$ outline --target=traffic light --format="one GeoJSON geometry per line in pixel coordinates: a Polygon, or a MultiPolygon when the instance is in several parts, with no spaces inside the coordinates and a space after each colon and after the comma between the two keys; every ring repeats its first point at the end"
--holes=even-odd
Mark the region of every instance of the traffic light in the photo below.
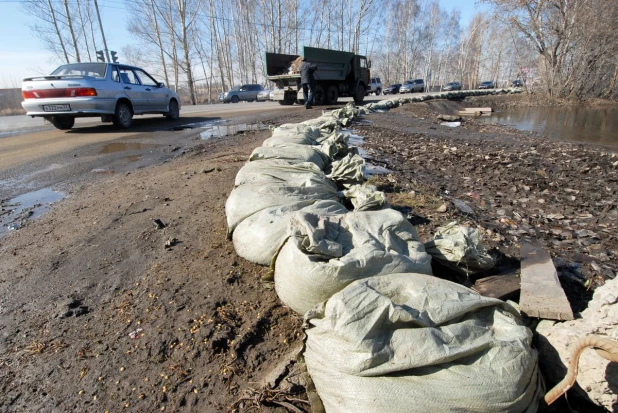
{"type": "Polygon", "coordinates": [[[98,61],[105,62],[105,60],[104,51],[100,50],[98,50],[97,52],[96,50],[97,59],[98,61]]]}
{"type": "Polygon", "coordinates": [[[117,53],[116,51],[110,51],[110,54],[113,62],[118,62],[117,53]]]}

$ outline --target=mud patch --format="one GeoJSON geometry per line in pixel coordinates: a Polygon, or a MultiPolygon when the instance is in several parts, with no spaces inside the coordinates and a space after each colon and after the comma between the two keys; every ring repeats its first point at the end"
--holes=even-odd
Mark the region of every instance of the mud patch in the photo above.
{"type": "Polygon", "coordinates": [[[136,150],[151,149],[161,146],[157,144],[148,144],[132,142],[117,142],[104,145],[99,154],[106,154],[126,151],[131,150],[136,150]]]}
{"type": "Polygon", "coordinates": [[[49,211],[52,204],[66,197],[64,193],[52,190],[48,187],[43,189],[23,194],[8,200],[0,202],[0,238],[7,234],[10,230],[16,230],[28,224],[28,222],[39,217],[49,211]]]}

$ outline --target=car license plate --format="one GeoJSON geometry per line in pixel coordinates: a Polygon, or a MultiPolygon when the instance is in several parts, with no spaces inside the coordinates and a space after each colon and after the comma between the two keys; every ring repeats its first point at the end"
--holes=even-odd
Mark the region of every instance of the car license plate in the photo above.
{"type": "Polygon", "coordinates": [[[66,104],[61,104],[63,105],[43,105],[43,110],[46,111],[50,112],[65,111],[69,111],[71,110],[70,105],[66,104]]]}

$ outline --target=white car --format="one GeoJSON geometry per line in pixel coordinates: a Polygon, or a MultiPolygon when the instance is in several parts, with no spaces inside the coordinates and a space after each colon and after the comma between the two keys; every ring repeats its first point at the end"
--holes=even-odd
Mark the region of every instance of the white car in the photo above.
{"type": "Polygon", "coordinates": [[[258,92],[256,100],[259,101],[269,101],[270,99],[270,95],[272,91],[273,90],[268,89],[258,92]]]}
{"type": "Polygon", "coordinates": [[[24,99],[22,106],[30,117],[42,117],[49,121],[57,128],[62,130],[71,129],[74,125],[76,117],[100,117],[105,122],[111,121],[116,127],[124,129],[131,127],[133,116],[143,114],[162,114],[172,120],[178,119],[181,105],[180,96],[140,68],[116,63],[96,63],[73,63],[60,66],[48,76],[33,77],[24,79],[22,85],[22,95],[24,99]]]}

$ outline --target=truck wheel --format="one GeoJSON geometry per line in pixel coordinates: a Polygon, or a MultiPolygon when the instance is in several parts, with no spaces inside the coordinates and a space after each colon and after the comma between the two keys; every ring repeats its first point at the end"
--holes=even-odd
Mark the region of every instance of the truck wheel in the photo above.
{"type": "Polygon", "coordinates": [[[380,88],[378,88],[375,93],[377,97],[378,96],[381,95],[382,91],[380,88]]]}
{"type": "Polygon", "coordinates": [[[363,84],[359,84],[353,97],[354,101],[354,102],[358,104],[363,102],[366,92],[365,88],[363,84]]]}
{"type": "Polygon", "coordinates": [[[74,125],[75,121],[75,117],[57,116],[52,116],[50,120],[50,121],[53,125],[55,127],[60,130],[67,130],[71,129],[74,125]]]}
{"type": "Polygon", "coordinates": [[[313,103],[313,104],[317,106],[324,105],[326,98],[324,88],[320,85],[316,85],[314,90],[313,103]]]}
{"type": "Polygon", "coordinates": [[[232,96],[231,101],[233,103],[239,103],[239,98],[236,94],[235,96],[232,96]]]}
{"type": "Polygon", "coordinates": [[[339,96],[339,94],[337,86],[333,85],[329,85],[327,88],[325,102],[328,105],[336,104],[339,96]]]}
{"type": "Polygon", "coordinates": [[[292,105],[295,103],[295,99],[288,93],[286,93],[283,100],[280,100],[278,101],[280,105],[284,105],[287,106],[292,105]]]}

